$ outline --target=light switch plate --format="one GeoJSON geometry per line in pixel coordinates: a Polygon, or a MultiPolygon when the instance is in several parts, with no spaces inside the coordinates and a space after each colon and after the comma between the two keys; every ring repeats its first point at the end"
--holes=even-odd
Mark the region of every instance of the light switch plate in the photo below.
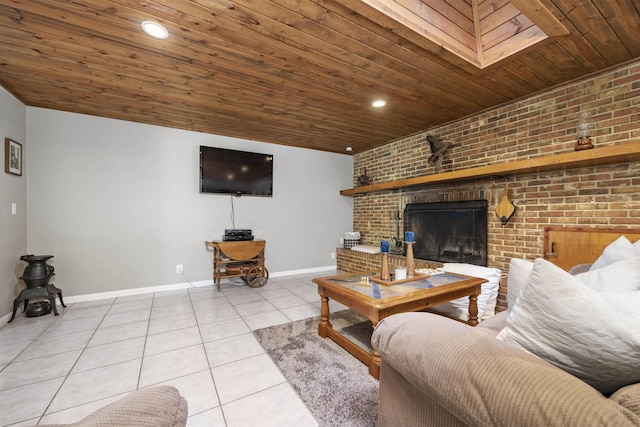
{"type": "Polygon", "coordinates": [[[17,213],[17,205],[16,203],[12,203],[11,208],[11,213],[12,215],[16,215],[17,213]]]}

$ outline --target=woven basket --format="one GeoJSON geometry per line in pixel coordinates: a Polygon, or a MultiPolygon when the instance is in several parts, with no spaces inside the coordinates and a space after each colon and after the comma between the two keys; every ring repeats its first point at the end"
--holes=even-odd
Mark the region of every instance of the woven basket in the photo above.
{"type": "Polygon", "coordinates": [[[360,239],[344,239],[344,243],[343,244],[345,249],[349,249],[354,246],[359,245],[360,241],[360,239]]]}
{"type": "Polygon", "coordinates": [[[240,275],[247,274],[250,270],[252,268],[256,265],[254,264],[250,264],[246,263],[248,264],[241,264],[227,265],[226,268],[226,273],[229,274],[236,275],[240,275]]]}

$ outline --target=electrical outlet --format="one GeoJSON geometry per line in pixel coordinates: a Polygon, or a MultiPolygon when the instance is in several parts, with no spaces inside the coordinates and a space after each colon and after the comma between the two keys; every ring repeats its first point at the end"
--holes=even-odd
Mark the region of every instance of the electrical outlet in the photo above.
{"type": "Polygon", "coordinates": [[[176,273],[179,274],[183,272],[183,266],[182,264],[178,264],[177,266],[176,264],[176,273]]]}
{"type": "Polygon", "coordinates": [[[331,252],[331,259],[335,259],[335,252],[331,252]]]}

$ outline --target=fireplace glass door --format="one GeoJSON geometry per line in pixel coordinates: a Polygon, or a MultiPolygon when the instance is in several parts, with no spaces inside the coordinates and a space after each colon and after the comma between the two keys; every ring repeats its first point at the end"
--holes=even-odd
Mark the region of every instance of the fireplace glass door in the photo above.
{"type": "Polygon", "coordinates": [[[486,200],[465,201],[407,204],[404,211],[404,231],[414,231],[415,237],[415,242],[413,246],[414,258],[444,262],[458,262],[486,266],[487,262],[488,204],[486,200]]]}

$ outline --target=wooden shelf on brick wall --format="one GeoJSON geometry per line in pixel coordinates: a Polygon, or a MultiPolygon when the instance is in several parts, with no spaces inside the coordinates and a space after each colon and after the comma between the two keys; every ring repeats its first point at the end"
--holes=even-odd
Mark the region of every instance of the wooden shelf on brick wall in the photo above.
{"type": "Polygon", "coordinates": [[[626,143],[587,150],[569,152],[547,156],[478,167],[386,182],[348,189],[341,190],[339,194],[347,196],[370,193],[379,191],[399,189],[451,182],[464,181],[482,178],[520,175],[532,173],[620,163],[640,160],[640,140],[626,143]]]}

